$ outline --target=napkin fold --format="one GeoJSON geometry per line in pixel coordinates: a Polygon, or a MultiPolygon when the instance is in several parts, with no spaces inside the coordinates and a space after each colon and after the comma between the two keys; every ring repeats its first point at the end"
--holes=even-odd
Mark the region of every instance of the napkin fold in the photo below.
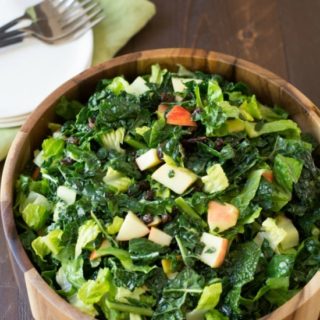
{"type": "MultiPolygon", "coordinates": [[[[106,17],[103,21],[94,28],[94,48],[92,65],[95,65],[111,58],[128,42],[130,38],[143,28],[146,24],[154,15],[156,11],[155,5],[147,0],[100,0],[102,6],[104,10],[106,17]]],[[[5,158],[12,142],[20,127],[10,128],[0,129],[0,161],[5,158]]]]}

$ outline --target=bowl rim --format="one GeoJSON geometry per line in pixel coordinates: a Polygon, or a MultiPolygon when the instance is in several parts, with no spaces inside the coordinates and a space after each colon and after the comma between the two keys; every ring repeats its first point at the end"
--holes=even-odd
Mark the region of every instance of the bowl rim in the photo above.
{"type": "MultiPolygon", "coordinates": [[[[51,93],[33,112],[19,131],[10,148],[3,170],[0,198],[1,206],[1,219],[4,232],[12,265],[16,264],[25,275],[32,271],[33,276],[37,283],[48,292],[52,303],[63,303],[68,307],[72,309],[70,314],[76,315],[82,319],[88,318],[58,295],[45,281],[36,270],[23,247],[17,232],[13,211],[14,181],[16,165],[15,161],[16,155],[26,141],[28,134],[33,127],[41,121],[43,113],[51,108],[63,94],[80,83],[100,74],[103,71],[131,62],[140,62],[151,58],[156,59],[167,58],[168,54],[177,59],[183,58],[202,59],[205,64],[209,60],[230,64],[233,74],[238,67],[245,71],[259,75],[268,82],[280,88],[280,90],[293,98],[306,114],[313,118],[320,124],[320,111],[311,100],[290,83],[272,72],[253,63],[233,56],[218,52],[199,49],[181,48],[167,48],[161,49],[148,50],[131,53],[117,57],[93,67],[87,69],[64,83],[51,93]]],[[[279,319],[285,318],[290,315],[288,305],[299,307],[306,303],[313,295],[319,293],[320,272],[317,272],[311,280],[292,298],[284,304],[272,312],[260,319],[279,319]]]]}

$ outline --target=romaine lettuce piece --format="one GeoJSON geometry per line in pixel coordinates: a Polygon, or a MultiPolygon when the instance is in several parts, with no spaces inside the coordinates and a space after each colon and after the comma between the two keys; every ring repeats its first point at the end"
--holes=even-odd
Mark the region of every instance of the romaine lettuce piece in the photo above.
{"type": "Polygon", "coordinates": [[[104,147],[108,150],[114,150],[120,153],[124,153],[124,151],[121,147],[120,145],[123,144],[124,139],[125,135],[125,129],[123,128],[119,128],[116,130],[112,130],[105,133],[101,133],[99,136],[99,139],[104,147]]]}
{"type": "Polygon", "coordinates": [[[256,123],[252,123],[246,122],[245,126],[246,128],[247,133],[250,138],[254,138],[265,134],[275,133],[277,132],[282,135],[286,136],[290,138],[298,138],[300,135],[301,131],[297,124],[297,123],[291,120],[278,120],[271,122],[267,122],[258,130],[255,129],[256,125],[256,123]]]}
{"type": "Polygon", "coordinates": [[[103,269],[99,269],[99,271],[95,280],[91,280],[91,279],[87,281],[82,285],[78,291],[77,295],[80,300],[85,304],[91,305],[92,304],[98,303],[105,294],[109,291],[110,287],[110,275],[111,277],[110,270],[107,268],[101,268],[103,269]]]}
{"type": "Polygon", "coordinates": [[[107,230],[106,228],[108,234],[113,235],[119,232],[120,229],[124,221],[124,219],[118,216],[115,216],[111,224],[107,226],[107,230]]]}
{"type": "Polygon", "coordinates": [[[100,233],[101,231],[99,227],[95,222],[93,219],[88,219],[84,224],[79,227],[78,232],[78,237],[75,249],[75,255],[76,259],[80,255],[83,248],[89,243],[95,240],[100,233]]]}
{"type": "Polygon", "coordinates": [[[221,165],[219,164],[215,164],[207,170],[207,175],[201,178],[201,179],[204,184],[204,191],[207,193],[213,193],[220,192],[224,190],[229,186],[229,182],[227,177],[221,165]]]}
{"type": "Polygon", "coordinates": [[[221,88],[216,80],[209,80],[208,82],[207,95],[208,103],[211,104],[212,104],[224,101],[222,89],[221,88]]]}
{"type": "Polygon", "coordinates": [[[300,176],[302,171],[303,166],[302,162],[296,159],[288,157],[286,157],[280,154],[277,154],[274,160],[274,166],[273,171],[275,175],[275,177],[280,186],[284,188],[286,191],[291,192],[293,187],[293,184],[298,182],[300,176]]]}
{"type": "Polygon", "coordinates": [[[80,299],[79,298],[77,294],[75,294],[69,298],[68,299],[69,302],[78,309],[84,313],[89,315],[94,318],[94,317],[98,315],[98,313],[93,304],[86,304],[80,299]]]}
{"type": "Polygon", "coordinates": [[[117,76],[119,77],[115,77],[112,81],[107,87],[109,89],[116,95],[118,95],[122,92],[127,90],[129,87],[129,83],[121,76],[117,76]]]}
{"type": "Polygon", "coordinates": [[[46,160],[52,157],[56,157],[60,156],[63,152],[65,144],[64,140],[63,139],[55,138],[48,138],[43,141],[42,146],[43,155],[43,159],[46,160]]]}
{"type": "Polygon", "coordinates": [[[222,284],[221,282],[217,282],[205,287],[204,288],[197,305],[196,310],[200,310],[207,311],[214,309],[219,302],[221,293],[222,293],[222,284]]]}
{"type": "Polygon", "coordinates": [[[40,230],[45,224],[49,215],[49,213],[47,207],[43,205],[33,204],[35,203],[30,203],[23,209],[22,213],[22,217],[26,224],[32,229],[36,231],[40,230]]]}
{"type": "Polygon", "coordinates": [[[154,83],[160,85],[161,85],[163,80],[163,76],[167,73],[167,69],[161,69],[159,64],[155,64],[151,66],[151,74],[149,80],[150,83],[154,83]]]}
{"type": "Polygon", "coordinates": [[[51,253],[56,256],[61,250],[62,249],[61,244],[61,239],[63,232],[63,231],[59,229],[56,229],[51,231],[45,236],[40,236],[36,238],[36,239],[32,241],[31,245],[35,253],[36,253],[43,261],[45,256],[51,253]]]}
{"type": "Polygon", "coordinates": [[[132,180],[128,177],[121,173],[113,169],[111,168],[113,167],[108,167],[107,173],[103,179],[103,182],[117,192],[123,192],[127,191],[129,187],[132,183],[132,180]]]}

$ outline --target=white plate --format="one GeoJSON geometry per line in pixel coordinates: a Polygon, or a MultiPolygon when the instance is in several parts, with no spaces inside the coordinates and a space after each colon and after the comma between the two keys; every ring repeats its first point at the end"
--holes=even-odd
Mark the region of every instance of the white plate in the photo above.
{"type": "MultiPolygon", "coordinates": [[[[79,39],[62,44],[56,45],[49,45],[32,38],[25,39],[22,43],[6,47],[0,49],[0,118],[18,117],[24,115],[33,111],[44,98],[65,81],[89,67],[91,63],[93,48],[93,35],[91,29],[79,39]]],[[[25,8],[39,2],[34,0],[0,0],[0,26],[14,18],[23,14],[25,8]]]]}
{"type": "Polygon", "coordinates": [[[0,123],[0,128],[10,128],[20,126],[26,121],[27,117],[26,118],[19,120],[14,121],[6,123],[0,123]]]}
{"type": "Polygon", "coordinates": [[[6,117],[0,118],[0,123],[7,122],[11,122],[17,120],[24,119],[31,113],[25,113],[27,114],[18,115],[20,116],[10,117],[6,117]]]}

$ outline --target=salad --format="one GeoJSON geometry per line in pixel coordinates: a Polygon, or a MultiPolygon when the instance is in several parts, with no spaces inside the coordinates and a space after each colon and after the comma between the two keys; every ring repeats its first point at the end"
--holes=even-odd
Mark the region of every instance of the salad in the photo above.
{"type": "Polygon", "coordinates": [[[320,170],[315,163],[313,153],[317,145],[311,137],[302,135],[298,126],[279,105],[271,107],[261,103],[245,84],[230,82],[218,75],[190,71],[181,66],[175,74],[154,64],[150,73],[130,81],[121,76],[102,80],[86,104],[62,98],[55,109],[61,122],[48,124],[51,132],[16,183],[15,215],[22,243],[42,276],[56,292],[85,313],[100,319],[159,320],[195,320],[256,319],[270,312],[287,301],[310,280],[320,267],[320,170]]]}

